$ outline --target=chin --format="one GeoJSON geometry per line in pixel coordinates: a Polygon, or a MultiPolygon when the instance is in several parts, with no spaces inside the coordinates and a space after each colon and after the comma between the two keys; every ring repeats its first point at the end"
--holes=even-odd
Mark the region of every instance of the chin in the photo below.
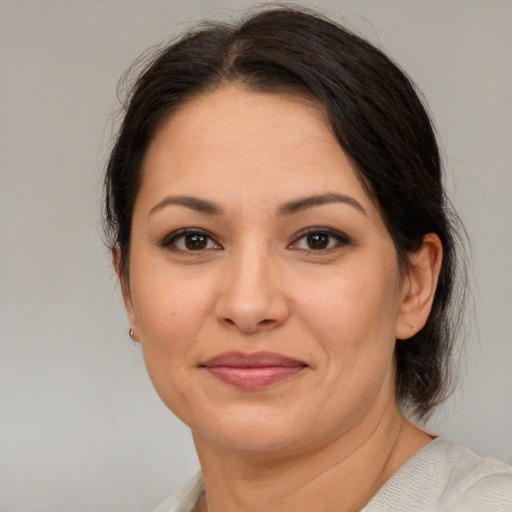
{"type": "Polygon", "coordinates": [[[276,456],[287,453],[295,447],[300,444],[300,436],[295,436],[287,429],[283,429],[278,425],[266,424],[268,425],[255,425],[253,421],[250,425],[236,425],[224,430],[218,430],[192,429],[194,439],[197,443],[199,437],[203,438],[206,442],[216,444],[225,449],[240,452],[250,453],[253,455],[260,454],[266,456],[273,454],[276,456]]]}
{"type": "Polygon", "coordinates": [[[298,418],[292,414],[286,414],[284,410],[264,411],[262,407],[243,410],[239,409],[229,412],[223,409],[221,417],[213,413],[207,413],[196,421],[187,422],[187,418],[183,418],[190,427],[196,442],[201,440],[208,443],[213,443],[225,449],[243,452],[259,453],[267,455],[273,453],[277,455],[311,440],[311,426],[305,418],[298,418]]]}

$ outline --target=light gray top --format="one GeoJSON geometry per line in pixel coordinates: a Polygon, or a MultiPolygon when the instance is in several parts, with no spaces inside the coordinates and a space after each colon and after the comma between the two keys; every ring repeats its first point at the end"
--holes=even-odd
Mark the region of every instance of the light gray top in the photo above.
{"type": "MultiPolygon", "coordinates": [[[[360,512],[485,512],[512,512],[512,467],[496,459],[480,457],[462,444],[440,438],[436,439],[419,451],[403,464],[360,512]]],[[[199,472],[182,488],[165,501],[155,512],[191,512],[205,488],[199,472]]]]}

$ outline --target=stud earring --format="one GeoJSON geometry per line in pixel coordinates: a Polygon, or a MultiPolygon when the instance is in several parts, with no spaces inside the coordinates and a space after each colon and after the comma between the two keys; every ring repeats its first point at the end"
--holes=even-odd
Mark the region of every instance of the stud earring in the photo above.
{"type": "Polygon", "coordinates": [[[129,336],[133,341],[137,341],[134,336],[134,332],[130,327],[129,332],[129,336]]]}

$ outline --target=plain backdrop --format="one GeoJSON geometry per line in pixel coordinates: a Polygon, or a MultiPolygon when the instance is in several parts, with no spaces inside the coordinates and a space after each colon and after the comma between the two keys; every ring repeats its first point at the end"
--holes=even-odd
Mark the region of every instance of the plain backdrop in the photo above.
{"type": "MultiPolygon", "coordinates": [[[[77,512],[150,511],[198,468],[189,433],[158,399],[145,372],[139,347],[128,338],[126,319],[108,255],[100,239],[101,176],[116,122],[116,81],[142,51],[203,18],[236,19],[240,8],[255,5],[252,1],[147,0],[0,0],[0,512],[77,512]]],[[[430,426],[433,431],[463,442],[481,454],[492,455],[512,463],[512,221],[512,2],[508,0],[321,0],[301,4],[318,7],[383,48],[412,76],[427,99],[443,144],[449,190],[471,237],[475,325],[464,353],[460,389],[437,414],[430,426]]]]}

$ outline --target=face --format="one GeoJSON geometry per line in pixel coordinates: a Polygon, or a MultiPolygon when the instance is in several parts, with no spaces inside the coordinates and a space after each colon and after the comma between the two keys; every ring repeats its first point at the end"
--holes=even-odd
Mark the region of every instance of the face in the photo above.
{"type": "Polygon", "coordinates": [[[393,352],[404,293],[394,246],[376,207],[364,191],[351,164],[333,136],[319,107],[303,98],[250,91],[242,87],[228,86],[189,101],[161,127],[148,151],[133,215],[129,278],[123,290],[130,323],[143,349],[145,362],[155,388],[168,407],[193,429],[194,435],[227,448],[272,452],[307,449],[373,424],[395,400],[393,352]]]}

